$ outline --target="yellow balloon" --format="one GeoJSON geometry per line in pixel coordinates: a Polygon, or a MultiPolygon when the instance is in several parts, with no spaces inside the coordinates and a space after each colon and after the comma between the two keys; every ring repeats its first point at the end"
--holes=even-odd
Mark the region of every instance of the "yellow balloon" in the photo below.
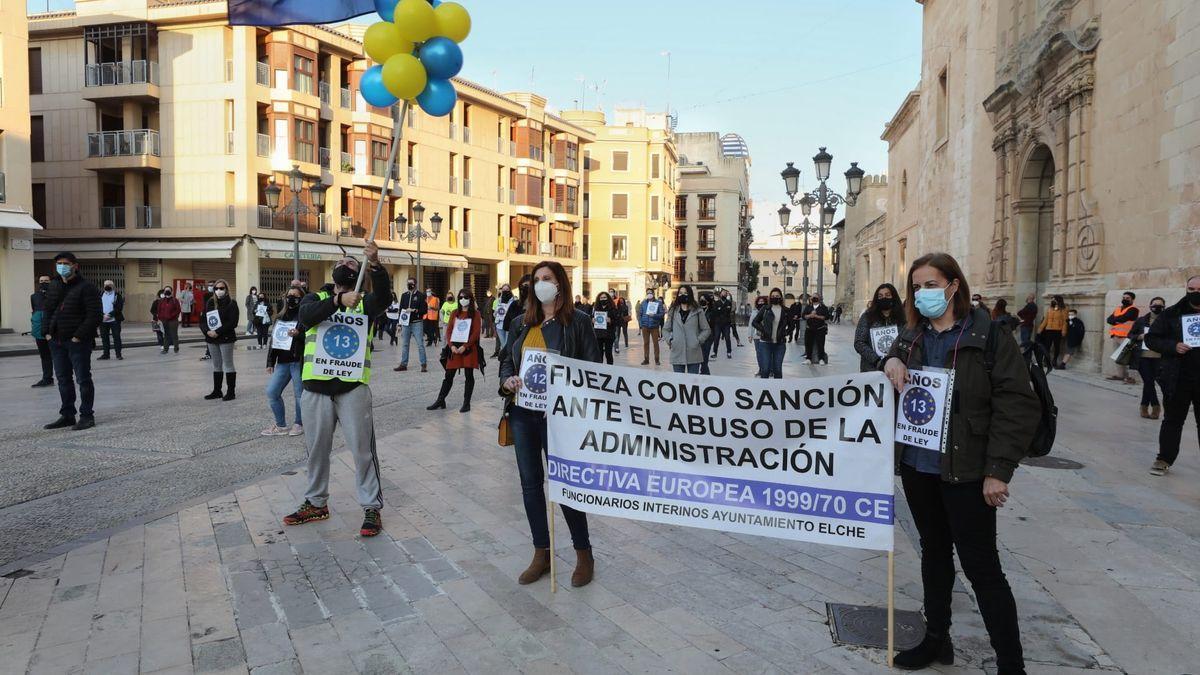
{"type": "Polygon", "coordinates": [[[411,53],[413,49],[413,43],[405,39],[394,24],[384,21],[373,23],[365,32],[363,42],[366,53],[375,61],[381,64],[386,62],[392,56],[402,53],[411,53]]]}
{"type": "Polygon", "coordinates": [[[410,54],[397,54],[388,59],[382,67],[382,79],[385,86],[391,94],[402,100],[411,100],[418,96],[426,87],[428,80],[426,70],[418,58],[410,54]]]}
{"type": "Polygon", "coordinates": [[[434,10],[437,22],[437,35],[444,36],[459,44],[466,39],[471,29],[471,18],[466,8],[460,4],[453,2],[444,2],[434,10]]]}
{"type": "Polygon", "coordinates": [[[401,35],[408,40],[415,43],[422,42],[436,35],[437,25],[434,9],[426,0],[400,0],[395,8],[393,21],[401,35]]]}

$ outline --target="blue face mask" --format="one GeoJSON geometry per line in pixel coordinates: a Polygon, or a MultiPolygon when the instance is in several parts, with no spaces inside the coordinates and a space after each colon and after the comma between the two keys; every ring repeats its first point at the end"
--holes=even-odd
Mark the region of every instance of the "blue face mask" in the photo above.
{"type": "Polygon", "coordinates": [[[72,267],[70,264],[56,263],[56,270],[58,274],[61,278],[65,279],[71,275],[72,271],[72,267]]]}
{"type": "Polygon", "coordinates": [[[949,304],[945,294],[945,288],[924,288],[918,290],[915,295],[915,305],[922,316],[931,319],[935,319],[941,317],[945,312],[949,304]]]}

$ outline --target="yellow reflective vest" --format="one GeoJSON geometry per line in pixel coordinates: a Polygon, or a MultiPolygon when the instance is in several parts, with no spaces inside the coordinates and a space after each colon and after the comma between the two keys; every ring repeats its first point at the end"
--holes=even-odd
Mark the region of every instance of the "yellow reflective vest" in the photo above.
{"type": "MultiPolygon", "coordinates": [[[[312,366],[315,356],[318,327],[314,326],[308,329],[305,334],[305,342],[303,356],[302,381],[323,381],[335,379],[350,382],[360,382],[364,384],[369,384],[371,371],[371,350],[370,346],[373,339],[373,327],[372,322],[368,321],[368,342],[366,350],[363,373],[360,378],[348,380],[315,374],[312,370],[312,366]]],[[[365,313],[364,302],[361,297],[359,302],[354,311],[358,313],[365,313]]],[[[317,294],[321,301],[328,299],[331,294],[320,290],[317,294]]],[[[343,308],[338,308],[339,313],[346,310],[343,308]]]]}

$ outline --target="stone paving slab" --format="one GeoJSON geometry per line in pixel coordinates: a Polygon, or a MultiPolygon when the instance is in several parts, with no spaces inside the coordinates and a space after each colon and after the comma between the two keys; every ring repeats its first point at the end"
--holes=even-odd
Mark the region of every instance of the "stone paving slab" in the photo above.
{"type": "MultiPolygon", "coordinates": [[[[368,541],[358,538],[352,462],[342,453],[333,464],[330,521],[287,529],[278,521],[302,499],[305,473],[292,469],[26,566],[31,575],[0,581],[0,672],[369,673],[885,673],[883,651],[833,646],[825,614],[825,602],[884,603],[886,557],[877,553],[605,518],[591,517],[598,576],[586,588],[515,583],[531,552],[512,451],[493,444],[498,407],[484,381],[473,412],[426,415],[418,426],[379,439],[385,495],[384,534],[368,541]]],[[[1031,673],[1196,673],[1200,615],[1200,487],[1195,451],[1185,451],[1177,470],[1164,480],[1146,476],[1154,428],[1144,421],[1110,419],[1127,404],[1122,394],[1063,379],[1054,381],[1062,410],[1063,444],[1055,453],[1085,463],[1083,470],[1022,469],[1014,482],[1011,506],[1000,513],[1001,556],[1018,602],[1031,673]],[[1091,424],[1099,409],[1108,410],[1109,426],[1091,424]]],[[[954,597],[957,665],[934,669],[942,673],[994,672],[990,646],[967,585],[958,583],[954,597]]],[[[909,527],[899,523],[896,550],[897,604],[902,609],[920,609],[919,566],[909,527]]],[[[834,372],[851,370],[846,328],[833,329],[834,372]]],[[[717,374],[741,374],[751,367],[749,348],[715,364],[717,374]]],[[[562,582],[568,581],[575,557],[565,536],[556,550],[562,582]]],[[[793,351],[787,366],[790,376],[826,371],[798,364],[793,351]]],[[[627,363],[641,359],[637,349],[620,355],[627,363]]],[[[1197,447],[1190,430],[1184,446],[1197,447]]]]}

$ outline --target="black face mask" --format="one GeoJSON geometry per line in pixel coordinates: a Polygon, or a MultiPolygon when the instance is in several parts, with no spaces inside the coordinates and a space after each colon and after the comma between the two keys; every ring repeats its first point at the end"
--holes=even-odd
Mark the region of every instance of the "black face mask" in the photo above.
{"type": "MultiPolygon", "coordinates": [[[[1155,305],[1150,307],[1150,311],[1155,315],[1159,314],[1163,311],[1164,307],[1159,305],[1155,305]]],[[[1196,301],[1200,304],[1200,293],[1196,293],[1196,301]]]]}
{"type": "Polygon", "coordinates": [[[771,297],[769,300],[770,304],[774,305],[778,305],[782,304],[782,298],[776,297],[771,297]]]}
{"type": "Polygon", "coordinates": [[[415,282],[407,282],[407,287],[410,291],[415,289],[417,287],[416,286],[415,282]]]}
{"type": "Polygon", "coordinates": [[[332,279],[336,285],[345,288],[351,288],[356,284],[358,277],[358,272],[344,265],[333,268],[332,279]]]}
{"type": "Polygon", "coordinates": [[[1124,298],[1121,301],[1121,305],[1124,306],[1129,306],[1132,302],[1131,300],[1124,298]]]}
{"type": "Polygon", "coordinates": [[[43,292],[47,291],[49,286],[48,282],[44,283],[40,283],[39,285],[39,289],[43,292]]]}
{"type": "Polygon", "coordinates": [[[114,289],[114,287],[110,286],[105,286],[105,291],[108,292],[112,292],[114,289]]]}
{"type": "Polygon", "coordinates": [[[1186,294],[1187,301],[1193,306],[1200,306],[1200,292],[1194,291],[1186,294]]]}
{"type": "Polygon", "coordinates": [[[894,299],[889,297],[890,298],[879,298],[874,301],[878,309],[883,310],[889,310],[893,308],[894,304],[894,299]]]}
{"type": "Polygon", "coordinates": [[[288,308],[293,309],[298,307],[300,303],[300,298],[289,296],[286,301],[288,308]]]}

